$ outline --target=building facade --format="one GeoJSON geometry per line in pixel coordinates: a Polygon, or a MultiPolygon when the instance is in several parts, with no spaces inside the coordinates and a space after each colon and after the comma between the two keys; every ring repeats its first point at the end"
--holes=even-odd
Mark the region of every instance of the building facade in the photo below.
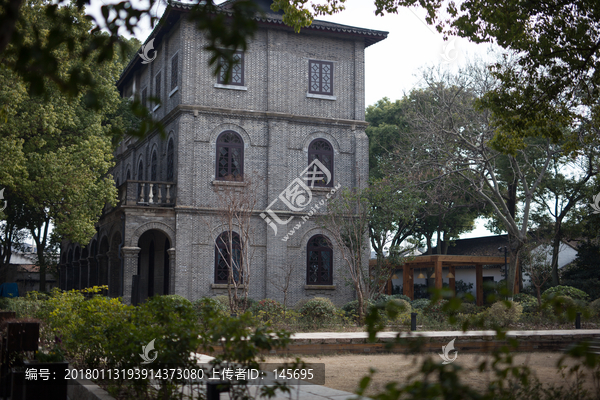
{"type": "MultiPolygon", "coordinates": [[[[145,43],[153,40],[156,58],[145,65],[137,56],[124,71],[117,85],[124,97],[140,99],[166,128],[166,138],[156,133],[143,139],[125,138],[116,151],[116,165],[111,172],[119,189],[119,205],[106,209],[98,224],[98,233],[87,246],[64,242],[61,251],[61,287],[68,289],[107,283],[110,296],[122,296],[125,303],[141,301],[152,295],[177,294],[192,300],[227,293],[228,258],[229,252],[238,253],[236,246],[251,248],[252,257],[246,279],[250,298],[284,299],[277,283],[286,277],[284,270],[291,270],[287,304],[317,295],[328,296],[339,305],[355,298],[341,257],[328,243],[329,234],[306,215],[309,210],[325,203],[332,190],[366,186],[368,179],[368,140],[365,132],[364,48],[386,38],[387,33],[316,21],[298,34],[281,22],[281,15],[268,11],[269,1],[263,5],[267,13],[257,17],[260,28],[244,52],[236,53],[237,64],[232,67],[231,80],[225,81],[223,74],[215,76],[209,66],[210,53],[204,49],[206,38],[185,18],[190,6],[172,1],[161,22],[145,43]],[[235,224],[231,230],[223,222],[223,194],[236,190],[245,196],[251,191],[256,200],[252,220],[252,235],[244,235],[235,224]],[[233,230],[234,248],[223,247],[219,238],[233,230]],[[311,171],[318,172],[320,179],[311,178],[311,171]],[[161,99],[158,105],[151,98],[161,99]]],[[[229,3],[222,5],[225,14],[229,3]]]]}

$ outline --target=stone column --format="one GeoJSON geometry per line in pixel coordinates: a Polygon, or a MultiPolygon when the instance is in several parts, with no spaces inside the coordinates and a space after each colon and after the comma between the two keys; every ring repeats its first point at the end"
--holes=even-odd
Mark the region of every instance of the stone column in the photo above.
{"type": "Polygon", "coordinates": [[[176,260],[175,256],[176,252],[175,248],[171,248],[167,250],[169,261],[169,283],[168,287],[169,287],[168,291],[170,291],[166,294],[175,294],[175,276],[176,278],[175,271],[176,260]]]}
{"type": "Polygon", "coordinates": [[[87,259],[88,263],[88,283],[90,287],[98,286],[98,262],[96,258],[94,257],[90,257],[87,259]]]}
{"type": "Polygon", "coordinates": [[[141,249],[138,247],[123,247],[121,250],[124,261],[123,292],[123,302],[126,304],[131,304],[132,289],[133,275],[137,274],[138,255],[141,249]]]}
{"type": "Polygon", "coordinates": [[[71,289],[79,290],[80,288],[80,265],[79,261],[75,261],[71,264],[73,264],[73,278],[72,285],[71,289]]]}
{"type": "Polygon", "coordinates": [[[80,266],[80,289],[83,289],[89,287],[89,283],[88,278],[89,280],[88,265],[88,260],[87,258],[79,260],[80,266]]]}

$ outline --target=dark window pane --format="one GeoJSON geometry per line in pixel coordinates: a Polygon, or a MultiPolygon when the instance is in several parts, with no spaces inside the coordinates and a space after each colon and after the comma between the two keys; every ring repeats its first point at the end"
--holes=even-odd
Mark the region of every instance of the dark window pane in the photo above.
{"type": "Polygon", "coordinates": [[[222,133],[217,140],[217,168],[216,179],[220,180],[233,179],[241,179],[243,175],[243,152],[244,146],[241,137],[236,133],[232,131],[228,131],[222,133]]]}
{"type": "Polygon", "coordinates": [[[326,238],[321,235],[316,235],[309,240],[307,247],[307,284],[326,285],[332,285],[332,258],[333,252],[326,238]]]}
{"type": "Polygon", "coordinates": [[[174,152],[173,139],[170,139],[168,143],[167,158],[167,181],[171,182],[172,180],[173,182],[174,172],[174,152]]]}
{"type": "Polygon", "coordinates": [[[243,275],[241,269],[242,265],[241,258],[242,256],[240,239],[238,234],[234,232],[232,235],[232,244],[229,243],[229,234],[225,232],[218,237],[216,246],[215,247],[215,283],[229,283],[229,279],[230,265],[233,269],[232,270],[233,280],[238,283],[243,283],[243,275]]]}
{"type": "Polygon", "coordinates": [[[176,55],[172,57],[171,64],[171,90],[175,89],[176,86],[177,88],[178,82],[178,54],[176,54],[176,55]]]}
{"type": "Polygon", "coordinates": [[[319,166],[315,166],[317,171],[322,173],[318,175],[324,178],[314,182],[314,186],[324,186],[329,187],[333,186],[333,182],[334,178],[333,173],[334,168],[333,159],[333,148],[329,142],[323,139],[316,139],[309,145],[308,158],[308,164],[310,165],[317,158],[323,166],[327,169],[330,175],[330,179],[327,183],[327,175],[319,166]]]}

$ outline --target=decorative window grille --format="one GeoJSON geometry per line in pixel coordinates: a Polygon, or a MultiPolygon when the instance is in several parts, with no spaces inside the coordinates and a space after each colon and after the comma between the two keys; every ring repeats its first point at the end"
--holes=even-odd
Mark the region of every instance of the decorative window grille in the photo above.
{"type": "Polygon", "coordinates": [[[236,52],[233,56],[234,63],[231,69],[231,76],[229,81],[227,81],[227,72],[229,68],[229,63],[225,59],[221,58],[220,63],[221,68],[218,77],[218,84],[224,84],[240,86],[244,86],[244,54],[241,52],[236,52]]]}
{"type": "Polygon", "coordinates": [[[309,60],[309,93],[327,95],[333,95],[333,62],[323,61],[309,60]]]}

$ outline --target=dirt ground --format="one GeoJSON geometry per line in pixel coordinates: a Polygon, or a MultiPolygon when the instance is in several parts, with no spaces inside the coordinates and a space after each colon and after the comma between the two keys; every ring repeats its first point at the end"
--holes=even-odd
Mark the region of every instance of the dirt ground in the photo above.
{"type": "MultiPolygon", "coordinates": [[[[303,356],[299,357],[307,363],[325,363],[325,369],[326,379],[325,386],[350,392],[355,392],[360,379],[369,373],[369,369],[373,368],[377,371],[366,395],[372,395],[382,390],[387,383],[391,381],[404,382],[417,371],[426,356],[405,355],[401,354],[374,354],[370,355],[354,354],[341,355],[303,356]]],[[[557,353],[514,353],[513,365],[528,365],[532,372],[545,386],[550,385],[566,387],[573,383],[574,379],[564,378],[558,370],[557,363],[563,354],[557,353]]],[[[473,388],[481,389],[487,387],[489,380],[493,378],[490,368],[483,372],[479,372],[477,368],[487,356],[490,361],[492,357],[481,354],[458,354],[455,364],[459,365],[467,371],[461,375],[462,379],[473,388]]],[[[588,372],[584,380],[584,387],[593,391],[597,390],[588,372]]],[[[280,357],[266,357],[266,363],[281,363],[294,360],[280,357]]],[[[434,362],[442,362],[442,358],[432,355],[434,362]]],[[[570,366],[575,364],[566,362],[566,365],[570,366]]]]}

